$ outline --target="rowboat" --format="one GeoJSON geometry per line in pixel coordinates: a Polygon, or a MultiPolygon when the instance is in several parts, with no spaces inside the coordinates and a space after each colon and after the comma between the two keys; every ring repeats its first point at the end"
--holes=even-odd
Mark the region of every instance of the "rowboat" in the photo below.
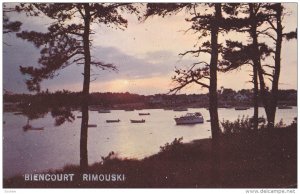
{"type": "Polygon", "coordinates": [[[133,123],[145,123],[145,120],[143,119],[141,120],[130,120],[132,124],[133,123]]]}
{"type": "Polygon", "coordinates": [[[27,124],[27,126],[26,124],[23,128],[24,131],[32,130],[36,130],[39,131],[40,130],[44,130],[44,127],[32,127],[32,126],[27,124]]]}
{"type": "Polygon", "coordinates": [[[150,115],[150,113],[139,113],[140,116],[146,115],[150,115]]]}
{"type": "Polygon", "coordinates": [[[116,120],[106,120],[106,123],[110,123],[119,122],[121,121],[118,119],[116,120]]]}

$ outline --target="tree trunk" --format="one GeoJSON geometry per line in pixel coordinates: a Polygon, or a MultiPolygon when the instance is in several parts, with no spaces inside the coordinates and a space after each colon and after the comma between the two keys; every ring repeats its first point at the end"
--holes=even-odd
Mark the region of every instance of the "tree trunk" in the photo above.
{"type": "Polygon", "coordinates": [[[280,74],[281,66],[281,58],[282,38],[282,32],[283,30],[281,22],[282,12],[282,7],[280,3],[276,4],[276,16],[277,26],[276,31],[277,37],[276,42],[275,61],[275,67],[273,76],[272,87],[271,95],[270,112],[270,120],[268,123],[268,128],[270,129],[274,128],[276,111],[277,107],[278,95],[278,87],[280,74]]]}
{"type": "Polygon", "coordinates": [[[217,86],[218,52],[218,38],[219,26],[218,22],[222,19],[221,10],[221,4],[216,2],[215,7],[215,16],[211,24],[211,49],[210,72],[210,76],[209,99],[209,107],[211,123],[212,139],[212,184],[218,187],[219,183],[219,168],[220,164],[219,151],[219,143],[220,131],[218,115],[218,101],[217,86]]]}
{"type": "Polygon", "coordinates": [[[254,5],[253,3],[249,3],[249,7],[251,24],[250,31],[250,35],[252,38],[252,53],[251,57],[253,62],[253,64],[257,69],[258,76],[260,84],[260,94],[265,110],[267,117],[268,123],[270,123],[271,119],[268,95],[268,91],[267,91],[264,79],[264,72],[262,68],[260,58],[260,54],[258,44],[257,27],[258,23],[256,19],[256,16],[254,12],[254,5]]]}
{"type": "Polygon", "coordinates": [[[253,67],[253,81],[254,85],[253,96],[253,104],[254,108],[253,121],[253,130],[257,131],[258,129],[258,111],[259,113],[258,108],[258,87],[257,72],[257,68],[254,64],[253,67]]]}
{"type": "Polygon", "coordinates": [[[85,4],[84,5],[85,14],[84,21],[84,33],[83,37],[84,57],[84,72],[83,89],[82,96],[83,94],[82,103],[82,109],[81,107],[82,113],[81,131],[80,142],[80,167],[82,171],[86,170],[88,166],[88,153],[87,149],[88,127],[88,123],[89,119],[88,106],[89,91],[90,85],[90,65],[91,61],[89,36],[90,34],[90,21],[91,17],[90,15],[89,4],[87,3],[85,4]]]}

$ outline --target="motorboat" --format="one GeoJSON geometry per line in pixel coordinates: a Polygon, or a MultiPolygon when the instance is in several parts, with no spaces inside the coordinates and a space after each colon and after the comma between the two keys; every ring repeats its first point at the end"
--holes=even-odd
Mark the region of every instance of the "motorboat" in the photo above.
{"type": "Polygon", "coordinates": [[[150,113],[139,113],[140,116],[146,115],[150,115],[150,113]]]}
{"type": "Polygon", "coordinates": [[[145,120],[143,119],[141,120],[130,120],[132,124],[133,123],[145,123],[145,120]]]}
{"type": "Polygon", "coordinates": [[[91,127],[97,127],[97,125],[95,124],[88,124],[89,129],[91,127]]]}
{"type": "Polygon", "coordinates": [[[106,120],[106,123],[111,123],[120,122],[120,120],[118,119],[116,120],[106,120]]]}
{"type": "Polygon", "coordinates": [[[199,112],[195,112],[197,113],[188,113],[185,115],[178,117],[176,117],[174,118],[177,125],[186,124],[190,124],[203,123],[204,121],[202,114],[199,112]]]}

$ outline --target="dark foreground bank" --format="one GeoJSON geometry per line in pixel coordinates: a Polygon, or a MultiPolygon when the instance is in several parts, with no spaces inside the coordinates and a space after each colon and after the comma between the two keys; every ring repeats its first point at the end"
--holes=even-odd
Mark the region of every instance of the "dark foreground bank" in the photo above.
{"type": "Polygon", "coordinates": [[[191,143],[182,144],[179,138],[171,143],[162,147],[160,152],[154,155],[141,160],[129,159],[119,159],[113,154],[106,157],[103,162],[91,165],[85,173],[80,173],[80,166],[67,166],[60,170],[56,170],[45,172],[49,174],[74,174],[71,181],[35,181],[25,180],[24,176],[18,176],[8,179],[4,179],[3,184],[4,188],[108,188],[213,188],[278,188],[297,187],[297,125],[293,125],[283,128],[277,128],[271,131],[265,130],[258,132],[251,132],[235,134],[223,135],[220,142],[220,160],[219,164],[214,161],[211,150],[211,139],[197,140],[191,143]],[[82,180],[84,175],[86,179],[88,175],[94,175],[94,178],[82,180]]]}

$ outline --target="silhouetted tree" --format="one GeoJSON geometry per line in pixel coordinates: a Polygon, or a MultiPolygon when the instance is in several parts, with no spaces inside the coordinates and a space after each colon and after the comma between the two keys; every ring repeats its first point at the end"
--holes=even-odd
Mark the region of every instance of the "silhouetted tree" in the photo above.
{"type": "Polygon", "coordinates": [[[258,116],[257,98],[258,86],[257,77],[259,78],[260,84],[259,83],[261,96],[264,106],[268,121],[269,128],[273,128],[277,104],[277,98],[280,69],[280,55],[281,51],[282,37],[286,37],[287,40],[292,39],[296,37],[296,32],[290,32],[282,35],[282,31],[281,21],[283,7],[279,4],[275,3],[248,3],[246,4],[238,4],[233,8],[238,9],[243,13],[248,15],[248,17],[242,18],[243,17],[229,18],[231,28],[232,28],[239,32],[248,32],[251,38],[251,44],[244,45],[238,42],[227,41],[227,51],[225,48],[225,53],[223,57],[230,62],[225,69],[233,69],[245,64],[249,64],[250,61],[253,66],[254,99],[254,128],[257,128],[258,116]],[[258,40],[259,35],[263,35],[272,38],[276,43],[276,47],[273,48],[263,43],[259,43],[258,40]],[[262,65],[261,61],[272,54],[275,61],[275,65],[268,65],[270,64],[262,65]],[[272,88],[269,92],[266,82],[266,76],[271,80],[272,88]],[[270,75],[263,67],[268,67],[274,70],[270,75]],[[275,30],[277,35],[276,39],[270,31],[271,30],[275,30]],[[265,27],[267,23],[269,26],[265,27]]]}
{"type": "Polygon", "coordinates": [[[108,69],[116,70],[115,65],[103,63],[92,58],[91,53],[91,46],[92,40],[90,36],[92,33],[92,24],[99,24],[122,29],[127,28],[127,21],[120,13],[127,10],[131,13],[138,11],[133,5],[126,3],[38,3],[22,4],[15,6],[17,10],[25,11],[29,15],[38,16],[43,15],[53,20],[46,33],[31,31],[23,31],[16,36],[33,43],[36,47],[41,48],[41,56],[39,60],[40,67],[28,67],[20,66],[20,70],[22,74],[31,76],[26,81],[29,90],[34,91],[40,91],[40,84],[43,79],[51,79],[56,76],[56,72],[73,64],[84,64],[82,96],[83,94],[82,109],[81,138],[80,143],[80,165],[84,171],[88,165],[87,150],[88,107],[88,101],[90,86],[90,75],[91,65],[103,70],[108,69]]]}
{"type": "MultiPolygon", "coordinates": [[[[210,62],[201,61],[193,64],[188,70],[178,69],[174,72],[178,74],[172,78],[177,84],[176,88],[171,89],[171,92],[177,92],[189,84],[194,83],[198,84],[201,86],[209,89],[209,108],[211,124],[213,152],[213,163],[215,163],[213,169],[219,164],[219,138],[221,130],[220,130],[218,114],[218,104],[217,81],[217,77],[219,54],[220,46],[218,43],[218,35],[221,30],[222,16],[222,5],[219,3],[199,3],[181,4],[183,3],[175,4],[159,4],[151,3],[147,5],[147,10],[146,17],[153,15],[167,16],[165,15],[176,13],[184,9],[188,10],[193,17],[185,20],[192,23],[190,30],[200,34],[198,39],[203,41],[197,50],[190,50],[180,54],[183,56],[189,54],[199,57],[199,55],[204,53],[210,55],[210,62]],[[209,41],[204,41],[201,39],[209,37],[209,41]],[[205,79],[209,81],[209,84],[202,80],[205,79]],[[203,8],[200,12],[198,8],[203,8]],[[204,8],[207,12],[202,12],[204,8]]],[[[213,172],[213,181],[218,185],[218,171],[213,172]]]]}

